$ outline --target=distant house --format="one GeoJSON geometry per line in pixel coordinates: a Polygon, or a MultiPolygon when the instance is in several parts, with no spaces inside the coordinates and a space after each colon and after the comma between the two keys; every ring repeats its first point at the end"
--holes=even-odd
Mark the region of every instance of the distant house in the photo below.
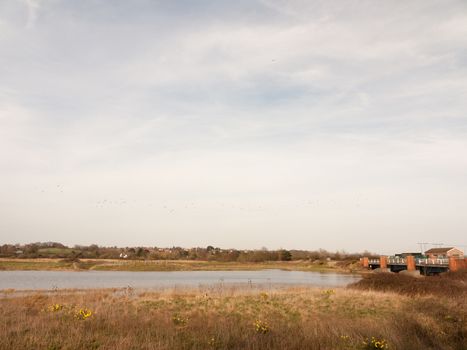
{"type": "Polygon", "coordinates": [[[447,247],[443,248],[432,248],[426,251],[424,254],[430,258],[443,258],[452,257],[463,258],[464,256],[464,252],[454,247],[447,247]]]}

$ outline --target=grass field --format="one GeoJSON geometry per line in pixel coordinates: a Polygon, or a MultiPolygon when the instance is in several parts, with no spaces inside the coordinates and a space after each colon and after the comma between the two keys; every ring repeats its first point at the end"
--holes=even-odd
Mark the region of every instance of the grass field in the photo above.
{"type": "Polygon", "coordinates": [[[66,270],[73,269],[73,262],[69,262],[56,259],[0,259],[0,270],[66,270]]]}
{"type": "Polygon", "coordinates": [[[352,264],[340,265],[333,262],[322,264],[314,264],[309,261],[295,261],[248,263],[230,262],[204,261],[180,260],[123,260],[101,259],[82,259],[78,261],[74,261],[63,259],[6,259],[0,259],[0,270],[86,270],[127,271],[189,271],[242,270],[277,269],[289,270],[312,271],[335,271],[350,272],[360,269],[357,263],[352,264]]]}
{"type": "Polygon", "coordinates": [[[74,254],[75,250],[76,249],[68,248],[42,248],[38,250],[39,255],[40,254],[46,255],[55,255],[59,254],[61,255],[70,256],[74,254]]]}
{"type": "Polygon", "coordinates": [[[444,277],[448,288],[459,286],[452,291],[432,293],[439,288],[439,279],[426,278],[416,289],[399,290],[401,280],[390,280],[388,276],[371,275],[351,288],[326,289],[308,288],[259,291],[221,287],[199,290],[134,291],[130,290],[59,291],[26,295],[5,291],[0,301],[0,349],[7,349],[333,349],[460,349],[467,349],[466,274],[444,277]],[[381,280],[381,291],[372,290],[378,279],[381,280]],[[433,282],[435,287],[426,289],[433,282]]]}

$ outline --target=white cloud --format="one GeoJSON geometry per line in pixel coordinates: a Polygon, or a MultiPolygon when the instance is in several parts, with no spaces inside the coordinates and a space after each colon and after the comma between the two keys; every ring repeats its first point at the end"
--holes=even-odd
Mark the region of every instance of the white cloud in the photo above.
{"type": "Polygon", "coordinates": [[[27,17],[26,28],[30,29],[34,27],[37,17],[40,6],[41,0],[24,0],[27,7],[27,17]]]}
{"type": "Polygon", "coordinates": [[[408,3],[376,3],[372,1],[265,1],[257,2],[219,2],[211,5],[143,2],[137,7],[125,2],[113,3],[46,1],[0,3],[0,76],[0,160],[3,200],[0,204],[7,216],[1,227],[26,241],[55,239],[79,244],[96,238],[108,244],[206,244],[212,241],[225,246],[289,246],[311,248],[383,249],[380,242],[370,241],[374,231],[393,232],[421,234],[436,237],[444,223],[454,231],[446,237],[457,242],[467,223],[458,216],[458,208],[466,208],[465,164],[467,91],[466,5],[461,1],[416,1],[408,3]],[[108,207],[100,212],[93,204],[104,198],[132,198],[133,207],[108,207]],[[49,191],[58,183],[66,183],[69,196],[49,191]],[[172,205],[178,214],[162,211],[163,205],[172,205]],[[30,217],[31,224],[18,223],[18,216],[30,217]],[[365,247],[350,238],[354,235],[366,240],[365,247]],[[199,209],[181,210],[195,200],[199,209]],[[33,191],[37,187],[50,192],[49,197],[33,191]],[[309,201],[320,200],[320,206],[309,208],[309,201]],[[130,230],[135,241],[125,241],[130,230]],[[55,221],[57,210],[64,219],[55,221]],[[148,202],[160,209],[151,211],[148,202]],[[228,210],[218,202],[230,204],[228,210]],[[114,236],[115,229],[124,236],[114,236]]]}

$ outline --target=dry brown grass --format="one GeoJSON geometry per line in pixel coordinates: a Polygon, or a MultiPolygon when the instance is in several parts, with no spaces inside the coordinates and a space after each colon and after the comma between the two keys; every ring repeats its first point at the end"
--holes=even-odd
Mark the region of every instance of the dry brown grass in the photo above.
{"type": "Polygon", "coordinates": [[[205,290],[165,291],[125,291],[119,290],[63,291],[25,295],[10,293],[0,299],[0,349],[7,349],[360,349],[364,348],[362,341],[373,336],[387,341],[390,349],[467,349],[466,336],[466,310],[460,298],[437,297],[426,295],[415,298],[390,292],[380,292],[343,289],[326,290],[309,288],[300,288],[262,292],[227,288],[205,290]],[[73,316],[77,310],[84,307],[93,311],[93,315],[83,321],[73,316]],[[267,331],[256,332],[255,323],[258,319],[267,325],[267,331]],[[64,305],[59,311],[50,311],[49,307],[55,304],[64,305]]]}
{"type": "Polygon", "coordinates": [[[467,270],[458,270],[460,271],[446,273],[439,275],[417,278],[406,275],[391,273],[379,273],[367,274],[363,276],[362,280],[353,284],[350,288],[362,290],[390,291],[408,295],[434,295],[451,298],[461,297],[464,299],[467,295],[467,270]]]}

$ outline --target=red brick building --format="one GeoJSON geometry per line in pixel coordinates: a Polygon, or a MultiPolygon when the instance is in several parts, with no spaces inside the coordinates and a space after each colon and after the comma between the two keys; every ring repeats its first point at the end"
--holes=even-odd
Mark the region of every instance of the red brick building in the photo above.
{"type": "Polygon", "coordinates": [[[464,256],[464,252],[454,247],[446,247],[444,248],[434,248],[430,249],[425,252],[425,255],[432,259],[441,258],[446,258],[450,257],[463,258],[464,256]]]}

